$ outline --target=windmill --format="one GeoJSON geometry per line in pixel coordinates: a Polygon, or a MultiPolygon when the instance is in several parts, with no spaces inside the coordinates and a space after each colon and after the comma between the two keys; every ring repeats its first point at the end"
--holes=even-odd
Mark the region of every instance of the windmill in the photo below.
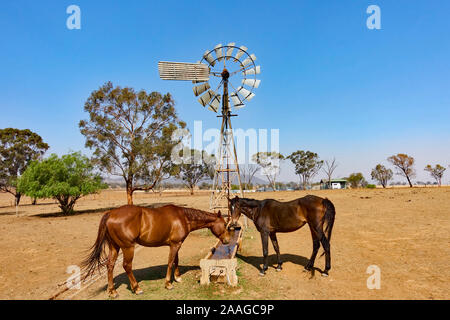
{"type": "Polygon", "coordinates": [[[231,117],[238,116],[231,112],[230,99],[235,111],[245,107],[244,102],[249,101],[255,96],[254,89],[258,88],[260,81],[255,76],[260,73],[261,67],[255,64],[256,56],[248,53],[248,49],[244,46],[237,47],[234,42],[226,45],[219,44],[212,49],[205,52],[201,60],[196,63],[186,63],[162,61],[158,63],[160,78],[164,80],[183,80],[192,81],[194,95],[198,97],[198,102],[204,107],[221,115],[216,116],[222,118],[221,124],[219,146],[216,158],[215,173],[210,201],[210,209],[228,208],[227,200],[230,196],[231,183],[236,177],[239,184],[241,197],[243,193],[231,121],[231,117]],[[232,84],[237,81],[239,85],[232,84]],[[222,93],[218,92],[222,87],[222,93]],[[230,87],[232,93],[229,95],[230,87]]]}

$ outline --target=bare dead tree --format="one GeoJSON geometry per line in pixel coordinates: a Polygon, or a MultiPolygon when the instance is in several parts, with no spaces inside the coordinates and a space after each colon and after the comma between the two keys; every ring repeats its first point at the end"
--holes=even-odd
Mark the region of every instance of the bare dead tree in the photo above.
{"type": "Polygon", "coordinates": [[[331,188],[331,182],[332,176],[334,172],[338,165],[335,158],[333,157],[334,158],[330,161],[326,160],[324,163],[324,165],[322,168],[327,177],[328,185],[329,188],[331,188]]]}
{"type": "Polygon", "coordinates": [[[248,190],[251,185],[252,185],[252,181],[255,175],[259,170],[260,169],[258,165],[254,164],[247,164],[243,166],[241,166],[240,171],[241,172],[244,183],[244,189],[248,190]]]}

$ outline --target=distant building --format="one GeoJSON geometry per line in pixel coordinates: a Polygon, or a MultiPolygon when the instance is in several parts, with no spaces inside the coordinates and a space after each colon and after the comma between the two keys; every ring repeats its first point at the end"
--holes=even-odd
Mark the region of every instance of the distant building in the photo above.
{"type": "Polygon", "coordinates": [[[320,189],[346,189],[348,185],[348,183],[346,179],[331,179],[330,183],[330,185],[328,180],[322,179],[320,182],[320,189]]]}

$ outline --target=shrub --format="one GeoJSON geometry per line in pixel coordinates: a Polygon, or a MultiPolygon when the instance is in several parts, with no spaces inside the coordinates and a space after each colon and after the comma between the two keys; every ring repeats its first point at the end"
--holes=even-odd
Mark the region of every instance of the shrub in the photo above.
{"type": "Polygon", "coordinates": [[[64,214],[69,214],[73,212],[73,208],[77,200],[83,196],[95,193],[102,189],[106,189],[107,185],[104,183],[99,175],[93,173],[93,166],[90,160],[79,153],[71,153],[60,158],[54,153],[48,158],[41,161],[35,161],[30,164],[18,181],[18,188],[20,192],[33,198],[53,198],[59,202],[59,206],[64,214]]]}

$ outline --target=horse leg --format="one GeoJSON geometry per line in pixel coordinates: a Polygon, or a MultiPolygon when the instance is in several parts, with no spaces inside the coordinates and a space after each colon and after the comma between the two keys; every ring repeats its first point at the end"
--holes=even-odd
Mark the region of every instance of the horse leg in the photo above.
{"type": "Polygon", "coordinates": [[[134,255],[134,246],[132,247],[126,248],[122,248],[123,256],[123,267],[127,274],[129,279],[131,288],[134,293],[139,295],[143,293],[143,291],[139,286],[136,280],[132,271],[132,262],[134,255]]]}
{"type": "Polygon", "coordinates": [[[174,270],[174,279],[177,283],[181,283],[182,281],[180,274],[179,267],[179,256],[177,251],[175,258],[174,263],[175,272],[174,270]]]}
{"type": "Polygon", "coordinates": [[[278,243],[277,239],[276,234],[275,232],[269,234],[270,238],[272,242],[273,247],[276,252],[277,258],[277,262],[278,264],[276,270],[278,272],[282,270],[282,263],[280,257],[280,252],[278,243]]]}
{"type": "Polygon", "coordinates": [[[331,268],[331,259],[330,246],[329,242],[324,233],[322,233],[320,240],[320,241],[325,252],[325,269],[322,274],[322,276],[328,276],[328,273],[331,268]]]}
{"type": "Polygon", "coordinates": [[[165,282],[165,288],[169,290],[173,289],[173,286],[171,282],[172,278],[172,272],[175,259],[181,246],[181,244],[170,245],[170,250],[169,255],[167,272],[165,282]]]}
{"type": "Polygon", "coordinates": [[[108,277],[108,286],[107,290],[109,297],[113,298],[117,298],[118,294],[114,287],[113,276],[113,272],[120,248],[119,246],[110,242],[109,245],[109,253],[107,265],[108,277]]]}
{"type": "Polygon", "coordinates": [[[312,234],[313,245],[313,249],[312,254],[305,268],[306,271],[310,271],[313,270],[314,264],[318,251],[320,247],[320,241],[317,235],[317,233],[310,225],[311,236],[312,234]]]}
{"type": "Polygon", "coordinates": [[[268,232],[261,232],[261,236],[263,252],[263,267],[259,274],[262,276],[264,276],[266,271],[268,268],[268,236],[269,236],[268,232]]]}

